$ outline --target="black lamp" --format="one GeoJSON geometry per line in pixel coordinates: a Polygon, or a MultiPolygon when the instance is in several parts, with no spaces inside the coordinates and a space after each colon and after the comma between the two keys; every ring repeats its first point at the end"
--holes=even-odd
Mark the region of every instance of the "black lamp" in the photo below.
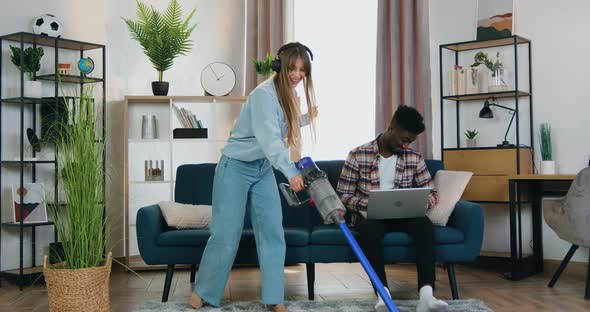
{"type": "Polygon", "coordinates": [[[497,147],[504,147],[506,148],[511,147],[515,147],[515,145],[508,142],[507,139],[507,135],[516,114],[516,113],[515,109],[496,104],[494,98],[492,98],[492,103],[490,103],[487,99],[484,103],[484,107],[480,110],[479,117],[480,118],[490,119],[494,117],[493,112],[490,106],[494,106],[502,108],[513,112],[512,117],[509,124],[504,137],[504,141],[502,143],[497,145],[497,147]]]}

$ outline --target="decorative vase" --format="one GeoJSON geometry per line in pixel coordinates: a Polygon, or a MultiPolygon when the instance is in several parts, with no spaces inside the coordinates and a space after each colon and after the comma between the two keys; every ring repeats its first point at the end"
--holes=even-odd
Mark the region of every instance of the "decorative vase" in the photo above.
{"type": "Polygon", "coordinates": [[[49,312],[66,311],[76,311],[111,312],[109,285],[110,275],[112,263],[112,254],[110,251],[107,258],[101,266],[74,270],[70,269],[65,269],[63,263],[59,263],[54,265],[50,265],[48,257],[44,257],[43,271],[48,292],[49,312]]]}
{"type": "Polygon", "coordinates": [[[25,79],[24,84],[24,97],[33,98],[41,98],[42,90],[42,83],[39,81],[26,81],[25,79]]]}
{"type": "Polygon", "coordinates": [[[497,69],[494,71],[490,71],[490,77],[488,85],[488,92],[500,92],[509,90],[509,86],[506,82],[506,73],[504,69],[500,68],[501,69],[497,69]]]}
{"type": "Polygon", "coordinates": [[[555,161],[542,161],[541,164],[541,174],[554,174],[556,173],[555,166],[555,161]]]}
{"type": "Polygon", "coordinates": [[[144,139],[157,139],[158,137],[158,131],[157,120],[155,115],[142,115],[142,127],[141,138],[144,139]]]}
{"type": "Polygon", "coordinates": [[[152,84],[152,89],[154,96],[165,96],[168,94],[169,86],[169,82],[165,81],[153,81],[152,84]]]}
{"type": "Polygon", "coordinates": [[[479,86],[480,86],[479,79],[480,81],[479,72],[478,68],[468,67],[466,71],[466,93],[469,94],[476,94],[481,92],[479,86]]]}
{"type": "Polygon", "coordinates": [[[470,148],[474,148],[477,147],[477,139],[475,138],[471,139],[466,139],[466,147],[470,148]]]}

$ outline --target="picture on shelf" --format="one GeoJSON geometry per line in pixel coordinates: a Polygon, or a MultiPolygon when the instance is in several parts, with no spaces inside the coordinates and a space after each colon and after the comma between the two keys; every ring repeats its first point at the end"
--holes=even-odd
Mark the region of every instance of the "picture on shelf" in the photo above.
{"type": "Polygon", "coordinates": [[[20,188],[20,185],[12,185],[12,197],[13,207],[10,214],[11,222],[18,223],[23,219],[23,223],[48,222],[45,201],[45,193],[43,184],[39,183],[24,183],[23,188],[20,188]],[[21,213],[21,193],[22,195],[22,216],[21,213]]]}
{"type": "Polygon", "coordinates": [[[477,6],[477,21],[476,40],[487,40],[503,38],[511,36],[514,34],[513,12],[514,12],[513,0],[496,0],[492,1],[486,0],[479,0],[477,6]]]}

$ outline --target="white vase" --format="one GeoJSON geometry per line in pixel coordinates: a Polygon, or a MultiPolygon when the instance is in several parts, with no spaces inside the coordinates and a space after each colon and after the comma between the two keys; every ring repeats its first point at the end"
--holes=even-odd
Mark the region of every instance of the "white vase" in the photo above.
{"type": "Polygon", "coordinates": [[[555,161],[542,161],[541,164],[541,174],[554,174],[556,173],[555,166],[555,161]]]}
{"type": "Polygon", "coordinates": [[[42,85],[40,81],[26,81],[25,79],[24,84],[24,97],[35,98],[41,98],[42,92],[42,85]]]}
{"type": "Polygon", "coordinates": [[[477,139],[475,138],[473,139],[466,139],[466,147],[470,148],[474,148],[477,147],[477,139]]]}

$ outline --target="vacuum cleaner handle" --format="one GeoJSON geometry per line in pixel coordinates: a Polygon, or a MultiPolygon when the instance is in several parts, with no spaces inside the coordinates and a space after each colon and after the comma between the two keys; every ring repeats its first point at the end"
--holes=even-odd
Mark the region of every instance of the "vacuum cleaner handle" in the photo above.
{"type": "Polygon", "coordinates": [[[294,207],[299,207],[303,205],[308,202],[309,202],[309,199],[308,199],[304,201],[300,201],[297,195],[293,189],[291,188],[289,184],[285,183],[279,183],[279,188],[284,197],[289,205],[289,206],[294,207]]]}

